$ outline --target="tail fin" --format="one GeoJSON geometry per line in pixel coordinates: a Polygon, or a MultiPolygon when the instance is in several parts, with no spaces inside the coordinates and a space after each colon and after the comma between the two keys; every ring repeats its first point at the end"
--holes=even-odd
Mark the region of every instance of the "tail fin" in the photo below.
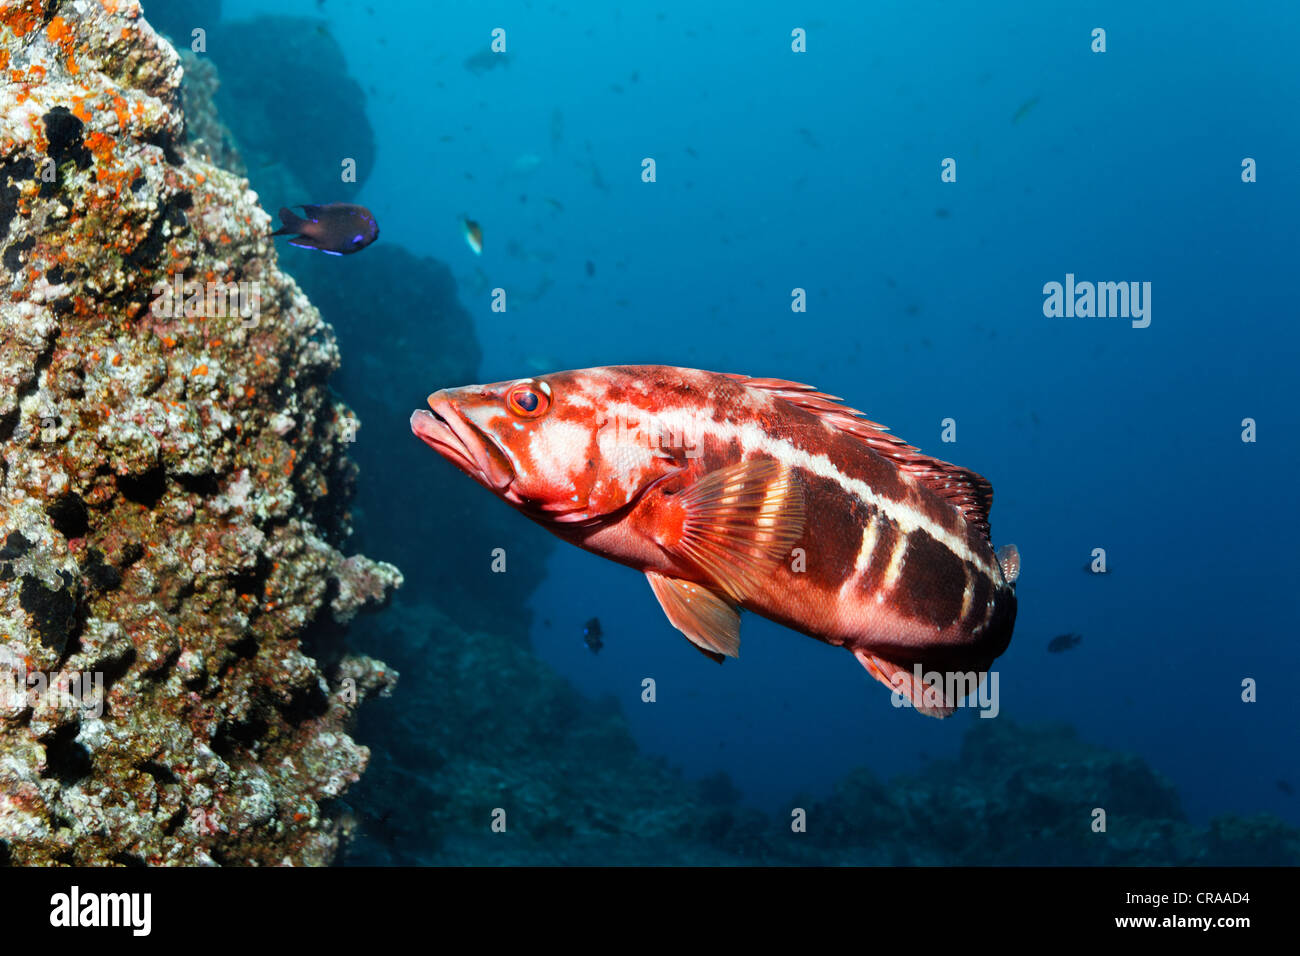
{"type": "Polygon", "coordinates": [[[996,555],[1006,583],[1014,588],[1020,573],[1020,557],[1017,547],[1013,544],[1003,546],[997,550],[996,555]]]}
{"type": "Polygon", "coordinates": [[[300,233],[303,227],[309,224],[309,220],[300,217],[287,207],[280,207],[278,214],[282,224],[280,228],[271,233],[272,236],[285,234],[300,233]]]}

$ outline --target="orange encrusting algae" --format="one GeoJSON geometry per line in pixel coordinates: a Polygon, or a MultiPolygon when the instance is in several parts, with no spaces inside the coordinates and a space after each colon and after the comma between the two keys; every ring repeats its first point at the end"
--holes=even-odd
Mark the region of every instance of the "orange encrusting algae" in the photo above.
{"type": "Polygon", "coordinates": [[[0,23],[10,28],[17,37],[22,38],[38,27],[44,14],[44,4],[39,0],[21,0],[6,7],[0,7],[0,23]]]}

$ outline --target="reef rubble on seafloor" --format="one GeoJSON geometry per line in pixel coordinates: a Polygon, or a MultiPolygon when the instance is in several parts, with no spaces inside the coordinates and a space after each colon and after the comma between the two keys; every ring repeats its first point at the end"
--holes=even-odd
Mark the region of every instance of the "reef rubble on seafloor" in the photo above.
{"type": "Polygon", "coordinates": [[[24,1],[0,6],[0,435],[4,441],[0,496],[0,861],[16,864],[325,863],[333,859],[348,823],[331,805],[360,776],[370,755],[348,732],[359,702],[392,686],[394,670],[343,648],[336,633],[365,604],[381,603],[402,580],[395,567],[345,553],[355,469],[346,455],[358,422],[327,386],[340,358],[332,331],[291,278],[278,269],[268,218],[245,180],[196,154],[185,141],[179,56],[144,20],[136,0],[24,1]],[[197,282],[203,304],[185,286],[197,282]]]}
{"type": "Polygon", "coordinates": [[[1087,743],[1068,725],[1056,723],[1025,724],[1003,717],[993,720],[972,719],[957,759],[930,762],[921,772],[881,782],[865,769],[857,769],[838,782],[829,798],[816,802],[810,816],[824,821],[810,840],[837,862],[856,864],[947,865],[1135,866],[1300,865],[1300,831],[1271,814],[1215,816],[1205,827],[1189,822],[1173,784],[1138,756],[1087,743]],[[1105,830],[1097,829],[1097,810],[1105,811],[1105,830]]]}
{"type": "MultiPolygon", "coordinates": [[[[1187,820],[1173,785],[1139,757],[1088,743],[1064,724],[1026,724],[1005,717],[969,720],[958,759],[931,761],[917,772],[882,781],[865,768],[850,772],[826,796],[796,796],[782,812],[767,813],[740,804],[740,795],[723,773],[690,782],[662,759],[640,752],[617,702],[586,700],[535,656],[525,642],[463,629],[429,604],[412,604],[400,595],[372,629],[403,676],[402,693],[362,710],[357,735],[386,742],[349,798],[360,825],[342,860],[354,864],[511,865],[1040,865],[1300,865],[1300,832],[1270,814],[1218,816],[1203,826],[1187,820]],[[505,812],[506,833],[494,832],[490,824],[497,809],[505,812]],[[1098,806],[1108,813],[1105,833],[1092,828],[1098,806]],[[791,812],[805,810],[806,831],[794,831],[791,812]]],[[[646,706],[634,694],[624,707],[646,706]]]]}

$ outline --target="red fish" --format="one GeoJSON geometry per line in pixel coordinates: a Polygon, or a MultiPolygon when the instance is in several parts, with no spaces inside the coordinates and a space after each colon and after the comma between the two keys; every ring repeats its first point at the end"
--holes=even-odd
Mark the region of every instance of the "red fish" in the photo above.
{"type": "Polygon", "coordinates": [[[851,652],[871,674],[931,716],[947,716],[960,704],[961,684],[942,680],[936,690],[917,676],[937,672],[983,675],[1009,644],[1014,624],[1019,557],[1013,545],[995,553],[989,538],[990,483],[968,470],[926,456],[831,396],[794,382],[660,366],[621,366],[596,368],[438,391],[410,418],[413,433],[465,473],[564,540],[644,572],[670,623],[716,661],[739,653],[739,607],[851,652]]]}

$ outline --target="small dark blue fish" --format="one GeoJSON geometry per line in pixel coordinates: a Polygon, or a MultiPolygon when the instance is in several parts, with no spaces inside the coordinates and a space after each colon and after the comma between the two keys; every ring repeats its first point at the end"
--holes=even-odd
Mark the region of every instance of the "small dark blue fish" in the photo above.
{"type": "Polygon", "coordinates": [[[1289,796],[1294,795],[1294,789],[1289,782],[1283,779],[1279,778],[1275,782],[1278,789],[1283,793],[1289,796]]]}
{"type": "Polygon", "coordinates": [[[1060,653],[1073,648],[1079,644],[1082,640],[1082,636],[1075,633],[1065,633],[1057,636],[1051,639],[1047,646],[1048,653],[1060,653]]]}
{"type": "Polygon", "coordinates": [[[289,244],[299,247],[318,250],[333,255],[345,255],[360,251],[378,238],[379,228],[372,213],[364,207],[347,203],[331,203],[322,205],[308,205],[300,206],[305,216],[299,216],[284,206],[278,211],[282,226],[270,235],[295,234],[289,244]]]}
{"type": "Polygon", "coordinates": [[[599,653],[603,646],[601,625],[598,619],[594,617],[585,624],[583,631],[584,641],[593,654],[599,653]]]}

